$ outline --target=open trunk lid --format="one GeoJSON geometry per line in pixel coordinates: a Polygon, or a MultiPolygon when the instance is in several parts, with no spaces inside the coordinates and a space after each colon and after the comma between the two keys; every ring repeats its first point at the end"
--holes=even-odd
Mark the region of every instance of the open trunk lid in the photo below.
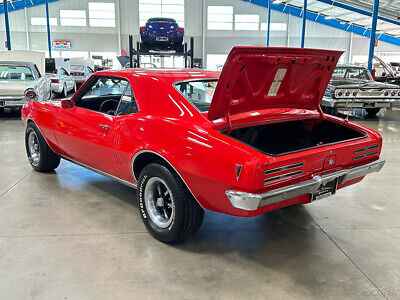
{"type": "Polygon", "coordinates": [[[211,104],[207,117],[211,121],[225,117],[229,120],[231,115],[252,111],[273,108],[297,108],[314,110],[318,109],[334,69],[343,51],[290,48],[260,47],[234,47],[229,54],[222,71],[211,104]]]}

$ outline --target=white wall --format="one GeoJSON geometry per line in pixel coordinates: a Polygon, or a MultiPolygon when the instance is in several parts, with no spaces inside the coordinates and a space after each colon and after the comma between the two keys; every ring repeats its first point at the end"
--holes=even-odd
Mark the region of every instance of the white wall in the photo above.
{"type": "MultiPolygon", "coordinates": [[[[61,0],[50,4],[50,16],[58,19],[58,26],[52,27],[51,34],[52,40],[70,41],[72,46],[71,51],[99,51],[119,53],[120,49],[128,50],[128,35],[133,33],[135,41],[139,41],[139,25],[138,0],[61,0]],[[116,28],[76,27],[60,27],[59,9],[84,9],[88,12],[88,5],[89,1],[108,2],[115,2],[117,9],[119,2],[120,13],[116,12],[116,28]]],[[[207,30],[206,17],[203,13],[203,5],[207,9],[207,5],[228,5],[233,6],[234,14],[259,14],[261,24],[267,21],[267,9],[239,0],[185,0],[185,33],[187,37],[195,36],[195,57],[203,57],[205,61],[207,54],[227,54],[234,45],[264,46],[266,42],[266,31],[207,30]]],[[[45,17],[45,6],[41,5],[27,10],[28,18],[28,26],[25,25],[25,11],[20,11],[9,13],[12,45],[12,49],[28,49],[26,31],[29,31],[29,49],[34,50],[47,50],[47,35],[45,26],[30,26],[30,17],[45,17]]],[[[350,33],[346,32],[308,21],[307,25],[305,47],[316,48],[334,49],[346,51],[343,57],[343,61],[349,60],[348,54],[350,49],[350,33]]],[[[300,47],[301,19],[278,12],[272,11],[271,19],[273,23],[290,23],[287,31],[271,31],[270,46],[281,46],[300,47]]],[[[351,50],[352,56],[367,55],[369,39],[354,35],[351,50]]],[[[400,52],[400,48],[380,41],[375,51],[380,52],[400,52]]],[[[4,30],[4,15],[0,15],[0,49],[4,49],[5,34],[4,30]]]]}

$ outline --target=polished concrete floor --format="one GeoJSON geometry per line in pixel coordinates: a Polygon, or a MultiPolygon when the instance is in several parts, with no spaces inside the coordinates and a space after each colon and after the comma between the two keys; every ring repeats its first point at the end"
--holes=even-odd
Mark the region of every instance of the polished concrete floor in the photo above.
{"type": "Polygon", "coordinates": [[[208,212],[199,233],[182,244],[170,246],[160,243],[149,235],[141,221],[136,202],[135,191],[125,186],[65,161],[54,173],[43,174],[32,171],[27,161],[24,146],[24,126],[18,115],[0,115],[0,299],[146,299],[160,297],[168,299],[330,299],[378,298],[400,299],[400,111],[393,111],[374,118],[353,120],[379,131],[384,137],[383,155],[388,161],[381,173],[372,174],[361,183],[340,191],[333,197],[307,205],[291,207],[253,218],[240,218],[208,212]]]}

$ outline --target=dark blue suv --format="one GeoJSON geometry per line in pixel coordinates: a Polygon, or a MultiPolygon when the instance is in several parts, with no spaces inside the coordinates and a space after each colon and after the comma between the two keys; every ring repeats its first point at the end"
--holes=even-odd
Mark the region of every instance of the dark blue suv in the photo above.
{"type": "Polygon", "coordinates": [[[146,26],[140,27],[141,42],[141,50],[145,51],[150,50],[175,50],[178,52],[183,52],[183,45],[184,29],[180,27],[174,19],[170,18],[151,18],[146,21],[146,26]]]}

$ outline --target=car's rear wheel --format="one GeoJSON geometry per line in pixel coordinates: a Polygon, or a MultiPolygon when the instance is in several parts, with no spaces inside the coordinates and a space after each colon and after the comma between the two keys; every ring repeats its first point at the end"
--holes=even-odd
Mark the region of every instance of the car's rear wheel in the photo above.
{"type": "Polygon", "coordinates": [[[369,116],[375,116],[379,113],[380,109],[381,108],[366,108],[366,111],[369,116]]]}
{"type": "Polygon", "coordinates": [[[142,219],[149,232],[158,240],[165,243],[172,243],[181,241],[193,234],[199,229],[202,223],[204,215],[204,211],[190,193],[182,181],[172,169],[161,163],[151,163],[144,168],[140,174],[138,182],[138,187],[137,191],[139,207],[142,219]]]}
{"type": "Polygon", "coordinates": [[[43,137],[35,124],[31,123],[26,126],[25,143],[28,159],[32,167],[36,171],[43,172],[47,172],[52,171],[57,168],[60,163],[60,156],[52,151],[43,137]]]}

